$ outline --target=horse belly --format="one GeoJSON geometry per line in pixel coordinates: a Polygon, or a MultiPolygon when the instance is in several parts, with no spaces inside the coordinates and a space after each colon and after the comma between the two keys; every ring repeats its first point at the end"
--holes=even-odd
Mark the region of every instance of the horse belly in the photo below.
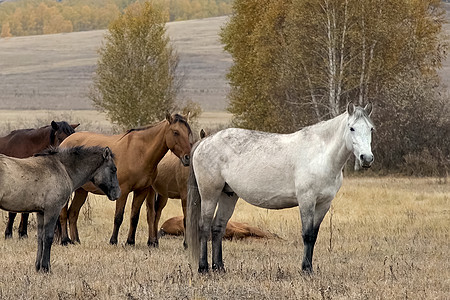
{"type": "Polygon", "coordinates": [[[225,180],[233,191],[242,199],[251,204],[262,208],[275,209],[290,208],[298,205],[295,190],[295,184],[283,176],[275,178],[271,176],[257,176],[255,173],[253,176],[248,176],[229,180],[225,180]]]}

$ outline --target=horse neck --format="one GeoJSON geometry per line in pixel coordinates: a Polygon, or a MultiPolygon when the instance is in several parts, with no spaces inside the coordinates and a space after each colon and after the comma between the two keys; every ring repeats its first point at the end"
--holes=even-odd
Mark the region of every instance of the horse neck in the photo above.
{"type": "Polygon", "coordinates": [[[73,190],[74,190],[80,187],[90,180],[93,174],[100,166],[103,161],[100,155],[94,156],[78,157],[74,158],[74,157],[67,153],[58,153],[59,160],[64,167],[73,184],[73,190]]]}
{"type": "Polygon", "coordinates": [[[143,148],[145,152],[143,165],[144,164],[154,169],[156,169],[158,162],[162,159],[169,149],[166,142],[165,137],[166,132],[170,124],[166,121],[162,121],[154,126],[144,130],[135,132],[135,136],[139,141],[145,145],[143,148]]]}
{"type": "Polygon", "coordinates": [[[333,156],[331,160],[333,163],[333,167],[336,171],[340,172],[345,165],[351,154],[351,151],[347,147],[346,143],[347,127],[348,114],[346,112],[328,121],[329,125],[328,130],[329,130],[330,142],[332,145],[328,150],[328,155],[333,156]]]}
{"type": "Polygon", "coordinates": [[[38,129],[31,131],[33,132],[29,132],[29,140],[35,145],[37,150],[35,151],[41,151],[51,146],[51,135],[53,131],[51,127],[46,127],[38,129]]]}
{"type": "Polygon", "coordinates": [[[316,149],[317,153],[323,153],[327,160],[331,165],[332,172],[340,172],[350,156],[351,152],[347,149],[345,139],[347,133],[346,131],[347,113],[344,113],[332,119],[314,125],[309,128],[310,132],[309,134],[317,135],[319,140],[323,140],[323,143],[317,142],[316,144],[319,149],[316,149]],[[325,147],[321,146],[325,143],[325,147]]]}

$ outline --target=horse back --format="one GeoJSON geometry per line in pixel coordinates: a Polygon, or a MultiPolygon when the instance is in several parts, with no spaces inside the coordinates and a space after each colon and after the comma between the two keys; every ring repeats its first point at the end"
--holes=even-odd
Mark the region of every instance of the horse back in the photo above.
{"type": "Polygon", "coordinates": [[[37,153],[42,151],[50,146],[50,137],[51,127],[42,127],[44,128],[32,129],[25,129],[15,130],[6,136],[0,138],[0,153],[12,157],[20,158],[24,158],[29,157],[37,153]]]}
{"type": "Polygon", "coordinates": [[[71,182],[61,163],[59,163],[56,157],[47,156],[43,157],[32,157],[21,159],[0,155],[0,208],[10,211],[21,212],[41,211],[53,204],[47,199],[56,199],[59,197],[51,197],[51,193],[65,194],[69,195],[71,191],[71,182]]]}
{"type": "MultiPolygon", "coordinates": [[[[146,143],[140,143],[139,139],[133,139],[133,134],[106,135],[97,133],[83,131],[74,133],[65,139],[60,145],[60,147],[89,146],[109,147],[114,155],[114,159],[117,169],[117,175],[121,189],[125,192],[138,187],[148,187],[151,183],[154,175],[151,170],[147,169],[143,163],[139,163],[147,148],[146,143]]],[[[86,190],[98,194],[104,194],[92,184],[88,183],[82,187],[86,190]]]]}

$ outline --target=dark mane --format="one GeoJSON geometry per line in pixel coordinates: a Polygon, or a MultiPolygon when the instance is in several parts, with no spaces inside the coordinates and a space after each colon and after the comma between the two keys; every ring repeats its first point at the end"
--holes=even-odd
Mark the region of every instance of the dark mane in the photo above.
{"type": "MultiPolygon", "coordinates": [[[[87,153],[103,153],[104,148],[103,148],[99,146],[92,146],[88,147],[84,146],[74,146],[76,147],[65,148],[51,147],[40,153],[33,155],[34,157],[43,156],[49,156],[54,155],[59,153],[63,153],[79,155],[83,155],[87,153]]],[[[111,153],[113,158],[115,154],[111,153]]]]}
{"type": "MultiPolygon", "coordinates": [[[[62,132],[68,136],[74,133],[75,132],[73,128],[67,122],[63,121],[59,122],[55,122],[58,126],[58,132],[62,132]]],[[[55,134],[56,132],[51,125],[48,125],[41,128],[45,128],[49,127],[51,128],[50,139],[50,144],[53,145],[55,141],[55,134]]]]}
{"type": "MultiPolygon", "coordinates": [[[[192,132],[190,127],[188,123],[185,118],[181,115],[179,114],[175,114],[173,119],[173,123],[179,122],[183,124],[187,127],[188,131],[189,134],[193,133],[192,132]]],[[[128,134],[135,131],[141,131],[146,130],[159,124],[164,121],[142,127],[137,128],[133,128],[126,131],[122,137],[122,138],[128,134]]]]}

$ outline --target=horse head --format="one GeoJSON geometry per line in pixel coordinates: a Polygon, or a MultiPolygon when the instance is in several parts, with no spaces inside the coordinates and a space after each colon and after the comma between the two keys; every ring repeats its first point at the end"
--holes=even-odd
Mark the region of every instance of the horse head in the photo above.
{"type": "Polygon", "coordinates": [[[117,176],[117,169],[114,160],[114,156],[112,152],[109,147],[103,148],[102,156],[103,160],[99,168],[95,172],[91,180],[92,183],[102,190],[102,191],[111,201],[117,200],[120,196],[121,192],[117,176]]]}
{"type": "Polygon", "coordinates": [[[369,168],[374,161],[374,157],[371,150],[371,144],[372,134],[374,127],[372,120],[370,118],[372,111],[372,104],[370,103],[363,108],[357,107],[350,102],[347,107],[348,119],[347,126],[346,143],[347,149],[353,152],[360,165],[364,168],[369,168]]]}
{"type": "Polygon", "coordinates": [[[186,117],[182,116],[178,114],[172,115],[168,113],[166,116],[166,119],[169,124],[168,128],[165,134],[166,144],[169,149],[178,157],[179,157],[184,166],[188,166],[190,163],[190,155],[191,147],[190,138],[192,133],[186,117]]]}
{"type": "Polygon", "coordinates": [[[51,124],[52,131],[51,132],[50,141],[50,145],[56,147],[60,145],[62,141],[70,135],[74,133],[75,131],[74,129],[80,125],[81,124],[74,124],[70,125],[66,122],[64,121],[58,122],[52,121],[51,124]]]}

